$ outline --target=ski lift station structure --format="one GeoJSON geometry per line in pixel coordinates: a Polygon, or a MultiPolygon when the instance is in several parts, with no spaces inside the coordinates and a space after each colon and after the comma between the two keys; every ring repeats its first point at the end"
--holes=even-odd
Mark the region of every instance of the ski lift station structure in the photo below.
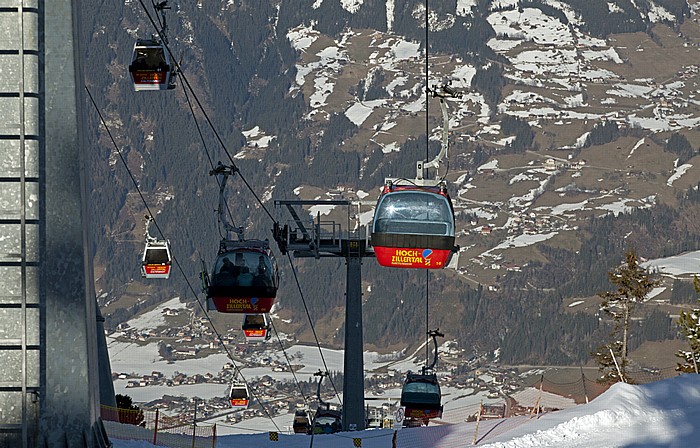
{"type": "Polygon", "coordinates": [[[0,320],[0,447],[106,447],[110,445],[100,419],[100,403],[116,406],[103,327],[95,297],[88,216],[88,169],[83,129],[84,117],[84,84],[81,63],[79,13],[89,2],[77,0],[14,0],[3,2],[0,14],[2,64],[4,69],[0,72],[0,146],[3,156],[0,174],[0,320]]]}
{"type": "Polygon", "coordinates": [[[345,431],[365,430],[365,424],[362,304],[361,266],[363,257],[374,257],[374,253],[369,246],[365,228],[360,226],[358,231],[344,231],[339,223],[332,221],[322,221],[319,213],[314,223],[307,227],[309,221],[300,219],[298,209],[304,206],[346,206],[348,211],[348,228],[350,220],[352,202],[347,200],[276,200],[274,206],[286,208],[293,219],[290,223],[283,226],[276,224],[273,233],[282,255],[291,251],[296,258],[310,258],[341,257],[346,259],[346,301],[344,350],[342,424],[345,431]]]}

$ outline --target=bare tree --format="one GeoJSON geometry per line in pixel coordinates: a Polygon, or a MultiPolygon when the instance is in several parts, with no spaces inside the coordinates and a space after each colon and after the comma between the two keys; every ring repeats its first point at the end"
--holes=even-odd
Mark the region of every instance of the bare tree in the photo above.
{"type": "Polygon", "coordinates": [[[608,342],[600,346],[592,354],[598,363],[602,375],[601,380],[605,382],[627,381],[626,370],[629,362],[628,355],[628,343],[630,331],[630,322],[637,305],[643,302],[650,291],[659,284],[659,280],[653,280],[650,273],[639,265],[638,258],[635,249],[629,249],[626,255],[626,262],[608,274],[610,282],[615,286],[616,290],[598,294],[603,300],[600,309],[613,319],[613,328],[608,342]]]}

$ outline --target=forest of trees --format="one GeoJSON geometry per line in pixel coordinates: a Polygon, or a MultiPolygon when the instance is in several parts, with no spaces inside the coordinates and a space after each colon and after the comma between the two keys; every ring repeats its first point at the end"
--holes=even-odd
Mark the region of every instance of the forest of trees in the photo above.
{"type": "Polygon", "coordinates": [[[506,152],[522,153],[531,148],[534,140],[535,134],[530,126],[526,121],[511,115],[506,115],[501,121],[501,130],[506,135],[515,136],[515,139],[506,145],[506,152]]]}
{"type": "MultiPolygon", "coordinates": [[[[138,3],[98,4],[84,10],[83,36],[86,65],[113,69],[86,71],[86,83],[92,91],[130,171],[126,169],[91,105],[86,110],[92,195],[90,199],[95,261],[107,270],[98,280],[101,304],[123,295],[138,282],[145,210],[132,182],[134,177],[173,248],[187,278],[177,273],[167,282],[147,284],[136,299],[106,315],[110,328],[163,299],[178,296],[191,303],[199,293],[198,276],[201,260],[211,267],[221,236],[214,211],[218,200],[218,187],[208,173],[214,163],[235,163],[242,173],[229,180],[227,191],[235,225],[244,225],[249,238],[269,238],[272,221],[248,190],[272,194],[265,205],[279,221],[289,218],[272,206],[275,199],[293,199],[293,189],[304,183],[328,190],[342,184],[373,192],[386,178],[415,172],[415,161],[426,157],[425,132],[417,129],[395,153],[345,151],[341,146],[359,130],[344,114],[332,114],[316,136],[308,128],[306,100],[302,92],[289,92],[296,75],[297,54],[285,35],[294,27],[314,24],[317,31],[333,37],[349,27],[386,31],[386,0],[365,0],[356,15],[342,8],[339,0],[326,0],[314,10],[314,0],[262,0],[255,2],[229,1],[223,13],[219,2],[181,2],[169,22],[170,41],[216,132],[208,126],[198,103],[184,95],[183,78],[175,91],[162,95],[135,95],[125,74],[134,38],[127,30],[150,30],[138,3]],[[246,144],[242,132],[256,125],[277,138],[255,159],[228,159],[246,144]],[[99,32],[103,28],[122,31],[115,33],[99,32]]],[[[581,230],[584,237],[580,253],[542,245],[540,250],[546,262],[531,263],[518,275],[508,276],[498,293],[468,286],[448,271],[430,274],[430,317],[425,314],[425,273],[382,269],[366,262],[362,275],[373,285],[364,308],[366,342],[380,346],[423,340],[426,325],[449,329],[466,346],[485,350],[500,347],[503,362],[582,363],[602,331],[596,318],[582,313],[560,313],[563,298],[595,294],[609,287],[607,273],[618,262],[631,242],[644,248],[644,257],[666,256],[700,248],[700,233],[690,218],[700,212],[700,192],[691,189],[676,210],[662,205],[624,215],[594,218],[581,230]]],[[[495,33],[482,14],[455,18],[455,25],[430,35],[430,52],[455,53],[477,66],[471,88],[482,94],[494,112],[506,85],[502,64],[507,62],[486,45],[495,33]]],[[[319,321],[344,305],[343,266],[341,260],[294,260],[312,319],[319,321]]],[[[641,17],[610,14],[603,0],[565,0],[583,16],[590,31],[597,36],[629,29],[645,30],[648,24],[641,17]]],[[[301,332],[308,330],[305,312],[285,257],[280,257],[281,273],[280,303],[289,309],[301,332]]],[[[394,32],[425,45],[425,30],[420,18],[410,14],[422,1],[395,2],[394,32]]],[[[505,150],[519,153],[531,148],[536,134],[526,121],[506,115],[500,122],[502,133],[516,137],[505,150]]],[[[667,317],[651,313],[632,334],[631,346],[672,333],[667,317]]],[[[387,74],[378,69],[368,80],[355,80],[350,87],[366,100],[384,97],[387,74]]],[[[478,143],[470,145],[468,155],[454,163],[466,171],[473,171],[496,151],[478,143]]],[[[608,121],[592,130],[587,144],[599,146],[620,136],[616,125],[608,121]]],[[[697,152],[682,135],[673,134],[664,148],[685,161],[697,152]]],[[[680,18],[688,14],[685,1],[657,0],[680,18]]],[[[534,0],[520,4],[560,17],[548,4],[534,0]]],[[[438,14],[452,13],[455,4],[435,4],[438,14]]],[[[473,10],[487,12],[491,1],[478,0],[473,10]]],[[[682,284],[673,302],[687,301],[682,284]]],[[[435,155],[441,143],[430,141],[428,152],[435,155]]],[[[342,328],[337,338],[328,344],[342,343],[342,328]]]]}
{"type": "Polygon", "coordinates": [[[685,163],[698,154],[698,149],[694,148],[683,134],[673,133],[666,142],[664,146],[665,150],[678,156],[677,167],[685,163]]]}

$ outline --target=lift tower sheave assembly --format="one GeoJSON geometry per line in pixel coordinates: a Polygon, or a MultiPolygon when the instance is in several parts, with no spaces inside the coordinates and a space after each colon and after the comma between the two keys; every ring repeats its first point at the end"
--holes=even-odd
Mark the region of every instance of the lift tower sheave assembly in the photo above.
{"type": "Polygon", "coordinates": [[[343,231],[341,225],[333,221],[321,221],[319,213],[314,221],[301,219],[296,209],[305,206],[348,206],[348,224],[352,201],[342,200],[283,200],[274,202],[276,206],[285,207],[293,218],[291,225],[280,226],[275,223],[274,236],[282,253],[292,252],[296,258],[305,258],[340,257],[345,258],[347,267],[344,366],[343,397],[342,416],[344,431],[365,430],[364,385],[362,302],[361,279],[362,257],[373,257],[374,253],[368,248],[366,235],[359,232],[343,231]]]}

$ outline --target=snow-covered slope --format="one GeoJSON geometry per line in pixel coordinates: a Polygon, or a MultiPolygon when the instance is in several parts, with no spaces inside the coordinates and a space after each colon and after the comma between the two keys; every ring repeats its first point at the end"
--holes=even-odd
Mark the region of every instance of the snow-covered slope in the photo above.
{"type": "MultiPolygon", "coordinates": [[[[619,383],[588,404],[543,415],[539,418],[527,418],[481,421],[477,432],[475,423],[467,423],[400,430],[397,434],[397,446],[409,446],[413,448],[445,448],[470,446],[476,440],[478,446],[493,448],[577,447],[596,448],[633,447],[697,447],[700,431],[696,423],[700,417],[700,375],[684,375],[640,386],[619,383]]],[[[393,430],[374,430],[314,437],[314,447],[352,446],[352,438],[361,438],[363,448],[390,447],[393,430]]],[[[258,446],[282,446],[292,448],[309,446],[309,437],[302,435],[280,435],[279,445],[272,445],[266,434],[243,436],[224,436],[217,439],[217,447],[258,446]]],[[[145,448],[154,446],[147,442],[113,439],[114,448],[145,448]]]]}

